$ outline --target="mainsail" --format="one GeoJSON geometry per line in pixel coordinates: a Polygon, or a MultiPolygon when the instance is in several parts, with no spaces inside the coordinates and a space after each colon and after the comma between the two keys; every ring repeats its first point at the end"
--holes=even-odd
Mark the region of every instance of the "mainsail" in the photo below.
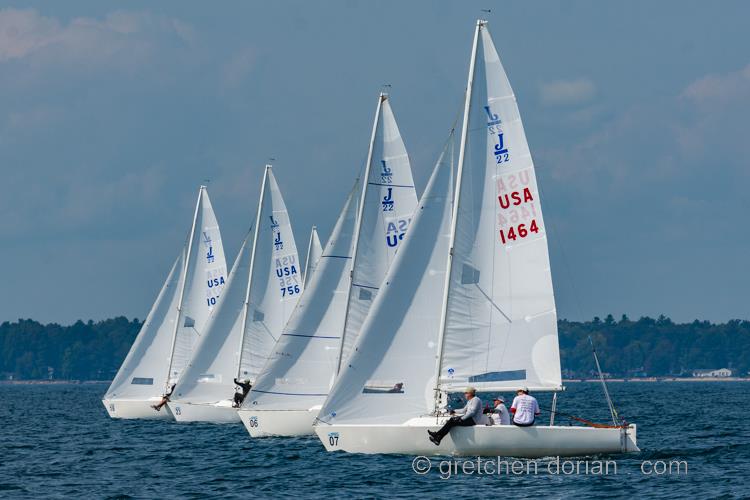
{"type": "Polygon", "coordinates": [[[213,313],[191,360],[175,390],[176,399],[197,403],[211,403],[230,399],[234,391],[234,377],[252,381],[263,364],[297,302],[302,290],[296,246],[286,207],[271,168],[266,167],[254,230],[247,235],[234,264],[220,303],[213,313]]]}
{"type": "Polygon", "coordinates": [[[359,180],[352,189],[340,214],[314,274],[310,277],[305,294],[301,297],[278,342],[271,352],[269,361],[258,376],[252,390],[243,404],[243,409],[255,408],[267,410],[306,410],[323,402],[331,385],[335,371],[350,279],[352,245],[358,202],[359,180]]]}
{"type": "Polygon", "coordinates": [[[365,172],[366,182],[362,188],[355,241],[351,287],[349,293],[339,365],[346,361],[359,334],[360,328],[376,296],[387,271],[391,264],[410,224],[417,202],[417,197],[408,156],[390,105],[389,95],[380,93],[365,172]]]}
{"type": "Polygon", "coordinates": [[[264,192],[256,226],[256,246],[252,265],[250,289],[247,298],[239,373],[239,379],[254,380],[266,363],[270,352],[278,340],[302,293],[303,286],[297,249],[287,209],[279,188],[271,169],[268,166],[264,192]]]}
{"type": "Polygon", "coordinates": [[[349,360],[343,368],[320,414],[321,420],[339,423],[401,423],[412,417],[430,412],[433,406],[435,384],[434,375],[435,360],[437,353],[437,333],[440,326],[439,306],[443,298],[450,236],[452,203],[452,157],[453,133],[437,163],[416,211],[410,229],[409,237],[405,239],[363,325],[358,342],[349,360]]]}
{"type": "Polygon", "coordinates": [[[219,227],[206,188],[202,185],[200,192],[190,237],[187,246],[187,261],[184,268],[185,276],[177,309],[177,322],[173,334],[172,349],[165,389],[176,383],[190,359],[195,345],[211,312],[217,303],[226,279],[226,262],[219,227]]]}
{"type": "Polygon", "coordinates": [[[470,384],[484,391],[514,390],[524,384],[535,390],[555,390],[561,387],[556,318],[545,231],[534,170],[514,96],[484,22],[479,21],[474,38],[454,196],[451,204],[450,174],[445,152],[437,165],[414,218],[413,225],[362,328],[361,335],[319,415],[321,422],[341,424],[402,424],[408,419],[433,412],[441,402],[437,394],[458,390],[470,384]]]}
{"type": "Polygon", "coordinates": [[[319,260],[322,254],[323,250],[318,234],[316,226],[312,226],[307,253],[305,264],[305,268],[303,277],[303,281],[306,286],[310,278],[315,271],[319,260]]]}
{"type": "Polygon", "coordinates": [[[451,259],[439,368],[439,383],[446,391],[470,384],[481,390],[510,390],[522,385],[538,390],[561,389],[561,380],[555,303],[553,293],[546,235],[533,163],[514,94],[484,21],[480,21],[477,26],[472,57],[457,174],[457,189],[454,209],[451,259]]]}
{"type": "Polygon", "coordinates": [[[182,249],[127,356],[106,394],[105,399],[145,400],[162,395],[177,378],[185,365],[192,349],[194,341],[218,300],[225,282],[225,259],[219,230],[206,189],[202,185],[200,189],[192,226],[186,245],[182,249]]]}

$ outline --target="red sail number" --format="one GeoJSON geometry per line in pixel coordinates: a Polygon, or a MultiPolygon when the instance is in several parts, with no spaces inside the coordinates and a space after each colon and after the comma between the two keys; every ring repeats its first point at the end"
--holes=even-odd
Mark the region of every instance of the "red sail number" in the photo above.
{"type": "Polygon", "coordinates": [[[531,233],[538,233],[539,229],[535,219],[532,219],[531,223],[527,229],[525,222],[515,226],[511,226],[506,232],[504,229],[500,229],[499,233],[501,242],[505,244],[510,240],[514,241],[518,238],[525,238],[531,233]]]}

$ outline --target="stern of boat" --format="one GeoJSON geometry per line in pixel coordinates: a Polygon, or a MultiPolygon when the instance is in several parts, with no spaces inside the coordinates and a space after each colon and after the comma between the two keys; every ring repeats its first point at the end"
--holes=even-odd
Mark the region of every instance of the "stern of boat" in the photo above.
{"type": "Polygon", "coordinates": [[[641,451],[637,444],[637,429],[636,424],[629,424],[627,428],[622,429],[621,441],[622,443],[622,451],[628,453],[636,453],[641,451]]]}

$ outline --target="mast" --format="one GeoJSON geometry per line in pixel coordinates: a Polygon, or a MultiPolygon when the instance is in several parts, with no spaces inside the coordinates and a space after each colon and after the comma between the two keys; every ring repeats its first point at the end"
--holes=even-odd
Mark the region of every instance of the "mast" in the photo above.
{"type": "Polygon", "coordinates": [[[361,225],[364,209],[365,197],[369,180],[369,176],[372,160],[374,145],[382,104],[388,97],[387,93],[381,92],[379,95],[371,136],[362,185],[362,189],[359,202],[357,218],[355,226],[352,261],[350,272],[350,276],[342,335],[340,341],[337,365],[335,376],[339,373],[341,368],[344,344],[345,340],[351,298],[353,279],[353,272],[355,268],[358,249],[361,225]]]}
{"type": "Polygon", "coordinates": [[[310,269],[310,258],[313,245],[313,238],[316,232],[317,227],[313,224],[311,231],[306,255],[306,259],[305,270],[303,280],[303,286],[306,286],[308,281],[308,276],[310,269]]]}
{"type": "Polygon", "coordinates": [[[248,315],[250,294],[251,289],[254,265],[258,239],[262,206],[268,174],[272,166],[266,163],[261,189],[256,217],[254,237],[249,268],[249,273],[245,299],[243,306],[243,315],[239,347],[239,354],[237,370],[237,378],[239,379],[241,373],[243,348],[248,315]]]}
{"type": "Polygon", "coordinates": [[[168,392],[173,363],[175,346],[182,313],[182,308],[185,290],[187,283],[190,260],[197,221],[198,214],[202,203],[203,194],[207,186],[201,185],[199,189],[199,193],[188,241],[187,252],[183,269],[183,280],[178,301],[177,310],[177,315],[173,332],[170,353],[170,358],[167,376],[165,382],[165,394],[168,392]]]}
{"type": "Polygon", "coordinates": [[[436,414],[440,403],[440,379],[444,350],[444,341],[447,316],[447,310],[455,240],[463,170],[465,157],[466,140],[468,132],[470,107],[471,100],[479,34],[481,29],[488,21],[482,20],[477,20],[472,49],[465,99],[458,163],[457,168],[449,245],[449,253],[446,272],[439,333],[435,375],[435,405],[434,410],[436,414]]]}

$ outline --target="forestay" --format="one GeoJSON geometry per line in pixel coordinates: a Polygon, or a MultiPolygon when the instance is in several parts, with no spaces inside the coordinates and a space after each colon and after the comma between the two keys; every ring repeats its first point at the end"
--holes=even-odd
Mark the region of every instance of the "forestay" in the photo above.
{"type": "Polygon", "coordinates": [[[169,360],[175,321],[177,314],[177,304],[181,287],[181,277],[184,266],[186,249],[184,247],[172,266],[167,278],[126,357],[103,399],[116,399],[145,400],[163,395],[165,367],[169,360]]]}
{"type": "Polygon", "coordinates": [[[381,94],[374,124],[365,176],[367,181],[363,188],[362,203],[359,209],[358,232],[355,242],[351,289],[349,293],[344,335],[341,348],[341,361],[345,362],[358,336],[362,324],[376,296],[387,271],[391,264],[410,224],[417,202],[417,197],[408,156],[390,105],[388,94],[381,94]]]}
{"type": "Polygon", "coordinates": [[[178,325],[174,333],[172,357],[167,372],[167,387],[176,382],[189,361],[196,343],[211,312],[217,303],[226,280],[226,262],[219,227],[206,188],[202,186],[200,192],[193,223],[193,228],[188,243],[188,260],[185,266],[185,280],[178,318],[178,325]]]}
{"type": "Polygon", "coordinates": [[[323,421],[338,423],[376,423],[395,424],[432,411],[435,383],[434,379],[438,332],[440,325],[440,305],[443,298],[449,243],[452,200],[452,136],[434,170],[414,216],[408,237],[403,242],[363,325],[359,339],[349,360],[343,368],[320,414],[323,421]]]}
{"type": "Polygon", "coordinates": [[[514,95],[485,23],[480,21],[477,28],[473,62],[467,92],[469,96],[458,168],[453,254],[446,308],[443,355],[439,370],[442,387],[451,390],[470,384],[481,390],[516,389],[520,384],[535,389],[560,389],[561,381],[555,304],[552,286],[546,234],[533,164],[514,95]]]}
{"type": "Polygon", "coordinates": [[[301,298],[272,353],[268,362],[257,378],[253,389],[244,402],[243,409],[251,408],[263,410],[307,410],[316,405],[322,404],[332,383],[335,372],[350,280],[352,246],[360,183],[356,182],[348,197],[318,264],[316,271],[310,278],[306,292],[301,298]]]}
{"type": "Polygon", "coordinates": [[[311,232],[305,264],[305,269],[303,279],[304,284],[308,285],[309,279],[315,271],[319,260],[322,254],[323,250],[319,237],[316,226],[313,226],[311,232]]]}

